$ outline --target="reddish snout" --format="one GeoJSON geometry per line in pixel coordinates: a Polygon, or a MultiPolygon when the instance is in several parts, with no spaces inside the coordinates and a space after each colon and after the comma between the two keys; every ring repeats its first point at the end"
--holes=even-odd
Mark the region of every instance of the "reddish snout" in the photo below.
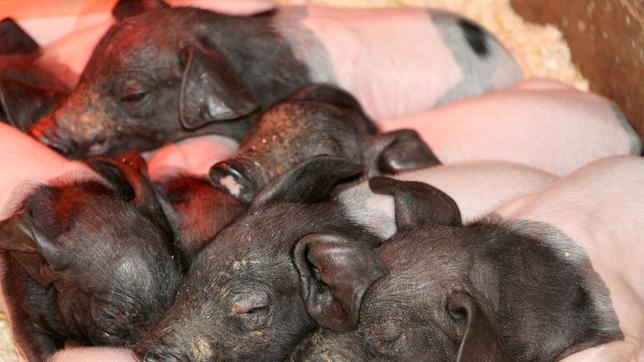
{"type": "MultiPolygon", "coordinates": [[[[60,127],[54,118],[49,114],[43,118],[37,123],[33,125],[29,132],[29,134],[51,148],[65,155],[71,155],[72,151],[71,137],[65,132],[64,128],[60,127]]],[[[69,123],[69,120],[64,120],[64,123],[69,123]]]]}
{"type": "Polygon", "coordinates": [[[59,107],[32,126],[29,132],[33,137],[52,148],[71,158],[78,158],[102,154],[106,153],[105,141],[110,139],[117,127],[115,123],[105,113],[99,99],[85,95],[72,95],[65,101],[61,103],[59,107]]]}

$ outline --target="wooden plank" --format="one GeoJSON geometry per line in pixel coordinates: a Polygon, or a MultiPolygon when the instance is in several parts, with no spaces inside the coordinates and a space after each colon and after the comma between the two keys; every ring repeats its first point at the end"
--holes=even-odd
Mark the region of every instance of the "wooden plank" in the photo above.
{"type": "Polygon", "coordinates": [[[573,60],[590,83],[591,90],[614,100],[622,109],[639,133],[644,139],[644,0],[512,0],[512,4],[516,11],[528,21],[554,24],[563,32],[571,49],[573,60]]]}

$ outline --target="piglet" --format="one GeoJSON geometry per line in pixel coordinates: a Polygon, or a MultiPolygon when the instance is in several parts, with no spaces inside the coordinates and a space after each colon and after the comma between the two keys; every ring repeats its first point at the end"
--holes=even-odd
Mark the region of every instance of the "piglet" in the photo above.
{"type": "MultiPolygon", "coordinates": [[[[619,307],[611,284],[573,236],[551,224],[531,221],[501,221],[493,219],[463,227],[457,203],[441,190],[424,183],[377,177],[368,181],[372,191],[394,197],[397,233],[382,246],[351,266],[369,270],[382,261],[388,271],[366,291],[360,305],[360,319],[356,329],[349,331],[319,330],[296,348],[290,358],[297,361],[554,361],[587,348],[623,339],[626,329],[618,323],[619,307]]],[[[586,203],[586,195],[573,192],[574,187],[552,196],[553,204],[535,200],[548,214],[575,217],[580,214],[592,215],[613,202],[614,195],[602,194],[600,204],[586,203]]],[[[577,182],[576,176],[558,182],[542,194],[548,195],[559,186],[576,184],[594,195],[598,185],[605,192],[604,182],[594,183],[598,175],[613,175],[611,167],[577,182]]],[[[353,236],[339,233],[309,235],[312,242],[320,240],[336,243],[351,242],[353,236]]],[[[595,230],[615,230],[613,211],[606,213],[609,219],[591,219],[595,230]]],[[[641,208],[641,197],[637,196],[625,203],[613,204],[620,208],[641,208]]],[[[614,184],[611,176],[610,187],[632,196],[632,188],[614,184]]],[[[644,176],[644,160],[637,160],[639,173],[644,176]]],[[[330,268],[327,273],[343,273],[343,269],[330,268]]],[[[634,323],[640,322],[641,307],[636,313],[634,323]]],[[[632,187],[642,181],[641,177],[633,177],[632,187]]],[[[620,176],[633,176],[631,168],[626,175],[616,171],[620,176]]],[[[632,222],[633,218],[626,216],[624,221],[632,222]]]]}
{"type": "Polygon", "coordinates": [[[210,171],[212,183],[244,203],[250,203],[259,191],[279,176],[299,163],[319,155],[333,155],[353,160],[364,165],[369,175],[421,168],[436,164],[437,160],[413,130],[398,130],[380,134],[359,103],[350,93],[331,85],[319,84],[302,87],[286,100],[279,103],[260,115],[255,125],[242,141],[235,157],[214,165],[210,171]]]}
{"type": "MultiPolygon", "coordinates": [[[[499,209],[498,213],[503,219],[518,220],[527,223],[537,223],[529,232],[538,236],[555,250],[558,256],[574,266],[580,274],[590,274],[592,270],[599,275],[610,291],[610,304],[606,304],[604,308],[614,307],[624,339],[582,351],[567,358],[565,362],[639,361],[644,354],[644,253],[643,220],[641,216],[644,209],[644,193],[641,186],[644,181],[644,159],[640,157],[614,157],[599,160],[581,169],[570,176],[555,183],[545,191],[511,202],[499,209]]],[[[561,293],[572,291],[568,288],[561,293]]]]}
{"type": "Polygon", "coordinates": [[[68,161],[15,129],[0,125],[0,148],[7,148],[0,166],[8,177],[3,177],[2,220],[0,224],[0,258],[5,272],[2,277],[3,306],[10,319],[15,340],[23,356],[30,361],[43,360],[60,348],[65,340],[71,339],[83,344],[127,345],[134,342],[146,328],[171,303],[182,276],[181,266],[173,247],[172,231],[151,185],[129,165],[115,160],[97,159],[86,165],[68,161]],[[71,173],[60,180],[34,185],[31,189],[20,191],[20,185],[29,180],[43,181],[60,176],[62,172],[71,173]],[[5,191],[17,194],[17,200],[5,195],[5,191]]]}
{"type": "Polygon", "coordinates": [[[196,257],[172,306],[163,318],[133,350],[145,361],[188,361],[237,360],[272,361],[283,359],[302,336],[320,325],[342,329],[350,328],[356,323],[358,311],[355,307],[366,289],[381,273],[358,268],[339,274],[327,274],[325,270],[336,264],[349,264],[383,241],[348,218],[341,205],[331,200],[331,191],[339,182],[358,176],[362,170],[360,164],[339,157],[318,156],[301,163],[274,180],[257,195],[247,212],[220,233],[196,257]],[[353,243],[307,243],[305,235],[330,230],[359,234],[353,243]],[[351,281],[351,285],[337,289],[344,279],[351,281]]]}
{"type": "Polygon", "coordinates": [[[523,78],[518,66],[493,36],[473,22],[454,14],[424,9],[341,9],[310,7],[285,7],[251,16],[228,16],[201,9],[184,7],[168,8],[163,7],[127,18],[111,27],[96,47],[70,97],[48,117],[32,128],[31,133],[45,143],[72,157],[119,154],[128,149],[147,150],[194,135],[220,134],[240,139],[251,126],[257,109],[264,110],[308,83],[332,83],[352,93],[363,103],[368,114],[375,117],[396,116],[424,111],[441,104],[511,86],[523,78]]]}
{"type": "Polygon", "coordinates": [[[428,112],[402,118],[376,120],[377,125],[385,131],[401,128],[415,129],[441,163],[446,164],[462,161],[491,159],[522,163],[560,176],[569,174],[584,165],[600,158],[617,155],[639,155],[641,151],[641,140],[619,108],[610,100],[594,94],[580,91],[558,82],[550,80],[527,80],[510,89],[450,104],[428,112]]]}

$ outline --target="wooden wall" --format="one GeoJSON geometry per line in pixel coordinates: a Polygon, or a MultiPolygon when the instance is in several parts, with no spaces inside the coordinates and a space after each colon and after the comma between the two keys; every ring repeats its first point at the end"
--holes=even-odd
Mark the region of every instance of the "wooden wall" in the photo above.
{"type": "Polygon", "coordinates": [[[563,32],[571,49],[573,60],[590,83],[592,91],[599,93],[617,102],[644,139],[644,0],[512,0],[513,8],[526,20],[538,23],[550,23],[556,25],[563,32]]]}

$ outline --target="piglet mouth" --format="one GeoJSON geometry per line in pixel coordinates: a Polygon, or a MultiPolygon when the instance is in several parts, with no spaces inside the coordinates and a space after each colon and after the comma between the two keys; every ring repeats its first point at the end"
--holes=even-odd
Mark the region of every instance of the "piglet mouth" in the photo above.
{"type": "Polygon", "coordinates": [[[74,151],[70,140],[62,135],[57,129],[52,118],[50,117],[46,117],[34,125],[32,127],[29,131],[30,135],[42,143],[54,150],[64,155],[69,156],[74,151]]]}
{"type": "Polygon", "coordinates": [[[88,157],[92,157],[101,156],[106,154],[109,148],[109,146],[107,142],[95,142],[88,148],[87,153],[86,153],[88,157]]]}
{"type": "Polygon", "coordinates": [[[52,137],[45,134],[39,132],[38,129],[32,129],[31,135],[39,141],[55,151],[64,155],[69,156],[71,151],[71,147],[67,144],[55,137],[52,137]]]}

